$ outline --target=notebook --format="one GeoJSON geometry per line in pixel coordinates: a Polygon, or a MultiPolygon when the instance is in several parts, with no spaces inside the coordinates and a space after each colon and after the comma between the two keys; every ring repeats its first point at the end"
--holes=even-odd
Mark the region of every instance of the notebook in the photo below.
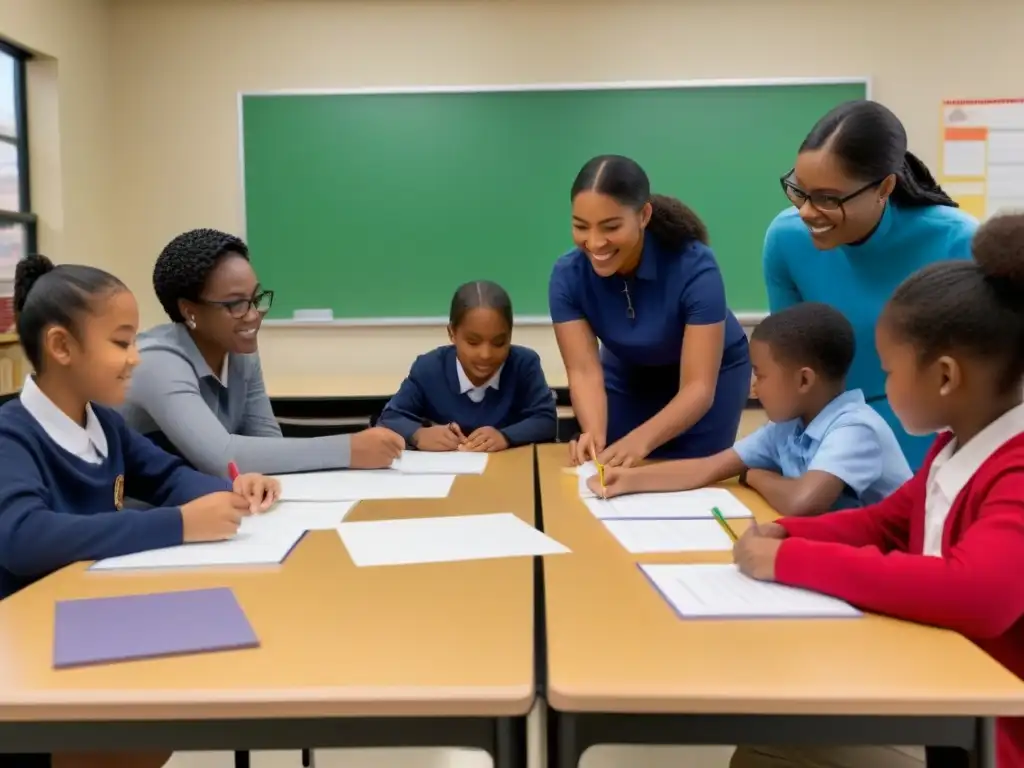
{"type": "Polygon", "coordinates": [[[674,564],[670,565],[639,565],[641,570],[680,617],[685,619],[704,618],[720,619],[733,618],[749,619],[760,618],[847,618],[863,616],[862,612],[842,600],[803,589],[753,579],[741,573],[734,564],[674,564]]]}
{"type": "Polygon", "coordinates": [[[60,601],[56,603],[53,655],[53,667],[62,668],[166,656],[258,647],[259,640],[232,591],[226,587],[194,590],[60,601]]]}

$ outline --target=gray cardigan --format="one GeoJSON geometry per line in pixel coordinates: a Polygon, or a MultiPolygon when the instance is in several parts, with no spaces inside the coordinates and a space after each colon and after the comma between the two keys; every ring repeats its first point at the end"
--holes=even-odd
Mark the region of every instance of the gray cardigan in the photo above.
{"type": "Polygon", "coordinates": [[[182,324],[165,324],[140,334],[138,340],[141,362],[133,373],[129,393],[122,412],[129,425],[138,432],[174,446],[179,454],[201,472],[224,476],[230,461],[236,462],[242,472],[279,473],[345,468],[350,465],[350,435],[310,438],[284,438],[272,411],[257,354],[228,356],[226,386],[211,369],[182,324]]]}

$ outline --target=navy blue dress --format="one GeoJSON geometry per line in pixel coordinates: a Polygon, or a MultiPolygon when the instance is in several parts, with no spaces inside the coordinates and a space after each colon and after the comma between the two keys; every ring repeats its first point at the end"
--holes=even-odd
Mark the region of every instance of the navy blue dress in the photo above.
{"type": "Polygon", "coordinates": [[[694,458],[708,456],[732,446],[750,390],[751,374],[747,337],[726,303],[724,283],[710,247],[693,240],[678,250],[665,249],[651,234],[646,234],[640,266],[632,277],[601,277],[594,272],[586,255],[577,248],[561,257],[554,266],[549,285],[550,314],[555,324],[586,319],[601,344],[601,358],[608,401],[608,445],[613,443],[661,411],[679,391],[682,350],[687,326],[725,323],[724,349],[713,406],[693,427],[652,451],[651,458],[694,458]],[[630,318],[629,300],[636,316],[630,318]]]}

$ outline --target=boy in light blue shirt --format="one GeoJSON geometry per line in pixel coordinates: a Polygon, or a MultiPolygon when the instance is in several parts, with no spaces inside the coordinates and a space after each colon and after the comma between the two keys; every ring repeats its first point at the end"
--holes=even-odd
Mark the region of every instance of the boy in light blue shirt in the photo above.
{"type": "Polygon", "coordinates": [[[816,514],[837,509],[874,504],[889,495],[913,475],[891,428],[866,401],[861,390],[845,390],[845,378],[855,354],[854,329],[842,314],[825,303],[800,303],[766,318],[752,333],[750,348],[756,392],[770,422],[728,449],[708,458],[670,462],[625,470],[606,469],[604,495],[610,497],[626,493],[683,490],[701,487],[738,475],[741,483],[759,492],[774,509],[787,516],[816,514]]]}

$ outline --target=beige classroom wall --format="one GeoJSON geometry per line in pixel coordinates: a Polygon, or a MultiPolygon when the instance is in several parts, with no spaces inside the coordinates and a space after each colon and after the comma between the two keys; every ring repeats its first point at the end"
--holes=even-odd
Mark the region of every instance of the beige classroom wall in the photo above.
{"type": "MultiPolygon", "coordinates": [[[[151,264],[162,245],[181,230],[205,225],[238,232],[242,221],[236,98],[239,91],[301,88],[662,79],[871,76],[874,96],[894,109],[908,125],[913,149],[933,166],[937,156],[939,100],[945,97],[1024,96],[1024,50],[1020,43],[1024,6],[1019,0],[934,1],[914,0],[864,0],[856,4],[810,0],[620,0],[616,2],[491,0],[122,0],[112,5],[109,129],[113,136],[110,263],[138,291],[147,323],[163,319],[150,287],[151,264]]],[[[261,342],[268,378],[341,373],[403,374],[414,355],[446,340],[442,328],[265,329],[261,342]]],[[[520,328],[515,340],[537,348],[554,379],[561,368],[550,328],[520,328]]],[[[84,207],[91,192],[79,176],[66,175],[66,203],[84,207]]],[[[90,153],[90,125],[64,147],[90,153]]],[[[339,259],[345,251],[344,212],[337,221],[339,259]]],[[[103,81],[90,79],[86,93],[104,95],[103,81]]],[[[88,34],[102,35],[91,22],[88,34]]]]}

